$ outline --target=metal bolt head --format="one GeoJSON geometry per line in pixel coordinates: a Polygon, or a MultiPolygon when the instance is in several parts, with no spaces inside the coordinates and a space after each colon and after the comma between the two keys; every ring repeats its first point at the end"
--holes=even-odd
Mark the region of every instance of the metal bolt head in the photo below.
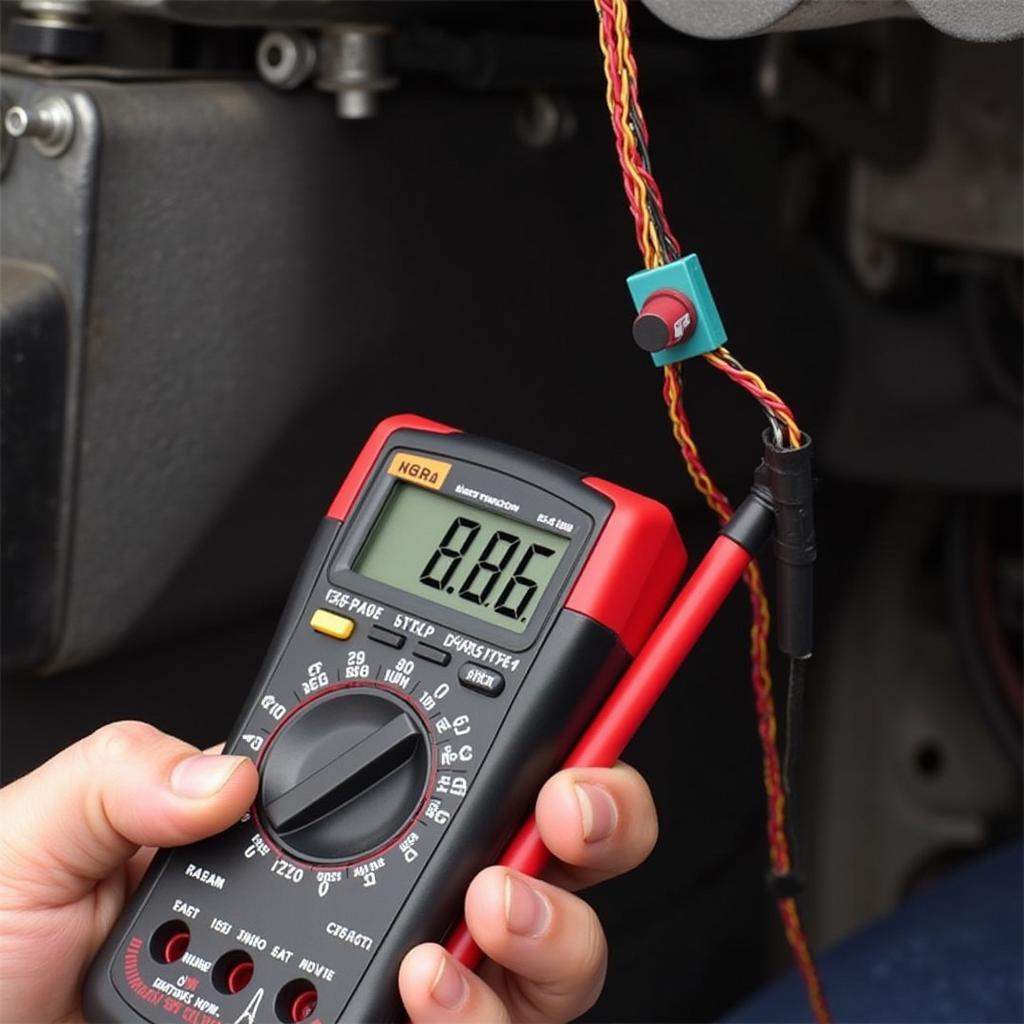
{"type": "Polygon", "coordinates": [[[60,96],[46,96],[27,107],[16,105],[9,108],[4,115],[4,129],[9,136],[16,139],[24,137],[32,139],[36,149],[45,157],[57,157],[66,151],[74,136],[75,118],[73,109],[68,101],[60,96]]]}
{"type": "Polygon", "coordinates": [[[284,90],[294,89],[309,77],[317,64],[317,51],[314,42],[303,32],[284,30],[272,30],[265,33],[258,44],[256,55],[257,68],[264,81],[277,88],[284,90]]]}
{"type": "Polygon", "coordinates": [[[20,106],[13,106],[5,113],[4,122],[5,128],[8,134],[15,138],[19,138],[26,134],[29,124],[29,116],[27,111],[20,106]]]}
{"type": "Polygon", "coordinates": [[[394,87],[395,79],[385,76],[385,41],[388,30],[387,26],[340,24],[330,26],[321,33],[318,88],[337,93],[336,110],[339,117],[345,119],[365,119],[377,113],[377,93],[394,87]]]}
{"type": "Polygon", "coordinates": [[[339,118],[348,120],[367,119],[376,115],[378,108],[377,96],[376,92],[351,87],[338,90],[336,97],[336,112],[339,118]]]}

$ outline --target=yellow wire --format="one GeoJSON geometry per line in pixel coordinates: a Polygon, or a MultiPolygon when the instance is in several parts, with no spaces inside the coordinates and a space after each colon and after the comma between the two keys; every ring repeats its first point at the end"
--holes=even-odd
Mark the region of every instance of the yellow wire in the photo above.
{"type": "Polygon", "coordinates": [[[620,73],[620,124],[626,141],[624,167],[636,190],[636,197],[642,220],[643,255],[647,267],[657,266],[662,262],[659,238],[650,217],[647,187],[639,171],[635,156],[635,146],[628,141],[632,138],[632,128],[629,122],[629,84],[627,72],[623,68],[620,73]]]}
{"type": "MultiPolygon", "coordinates": [[[[626,31],[625,13],[617,8],[615,21],[616,47],[614,55],[606,43],[603,33],[599,33],[599,45],[604,58],[606,78],[606,104],[612,117],[617,120],[622,132],[622,163],[624,171],[634,187],[634,197],[641,218],[640,238],[645,267],[649,268],[660,265],[665,261],[660,239],[650,215],[648,200],[648,191],[637,160],[636,146],[629,118],[631,95],[629,65],[623,63],[623,53],[632,56],[626,31]],[[617,103],[614,85],[618,82],[618,96],[617,103]]],[[[600,17],[601,7],[599,0],[593,0],[600,17]]]]}
{"type": "MultiPolygon", "coordinates": [[[[614,116],[615,104],[615,97],[613,85],[618,76],[613,73],[611,54],[608,48],[603,31],[599,31],[598,38],[600,47],[604,60],[606,87],[605,94],[606,104],[610,113],[614,116]]],[[[601,9],[599,0],[593,0],[600,18],[601,9]]]]}
{"type": "MultiPolygon", "coordinates": [[[[640,173],[633,127],[629,120],[630,103],[632,99],[630,87],[631,75],[637,74],[628,33],[628,17],[624,6],[615,3],[615,15],[614,24],[619,58],[620,100],[621,113],[619,120],[625,142],[627,172],[636,185],[643,224],[642,235],[645,240],[644,251],[645,266],[649,269],[663,264],[665,260],[660,237],[657,233],[650,217],[647,186],[640,173]]],[[[643,116],[637,111],[637,117],[643,116]]]]}

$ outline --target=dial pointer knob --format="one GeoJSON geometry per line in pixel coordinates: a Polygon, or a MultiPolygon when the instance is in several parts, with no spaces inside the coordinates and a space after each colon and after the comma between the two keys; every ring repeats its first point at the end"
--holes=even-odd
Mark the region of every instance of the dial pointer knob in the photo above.
{"type": "Polygon", "coordinates": [[[313,698],[284,723],[271,740],[261,766],[261,785],[258,800],[259,818],[269,837],[284,851],[312,864],[347,864],[379,851],[404,832],[420,809],[430,786],[432,744],[425,722],[403,697],[372,684],[346,687],[313,698]]]}
{"type": "Polygon", "coordinates": [[[326,813],[339,809],[355,797],[370,789],[410,759],[421,741],[421,733],[416,724],[407,714],[399,713],[386,724],[305,777],[266,806],[266,818],[271,827],[283,835],[308,825],[326,813]]]}

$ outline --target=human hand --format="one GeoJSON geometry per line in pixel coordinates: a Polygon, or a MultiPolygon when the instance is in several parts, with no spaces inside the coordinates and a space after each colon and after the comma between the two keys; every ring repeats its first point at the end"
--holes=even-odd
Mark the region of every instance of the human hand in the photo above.
{"type": "Polygon", "coordinates": [[[255,798],[258,773],[249,758],[204,753],[141,722],[119,722],[104,727],[61,752],[29,774],[0,790],[0,964],[0,1020],[6,1024],[82,1021],[81,990],[84,975],[158,847],[192,843],[221,831],[240,819],[255,798]]]}
{"type": "Polygon", "coordinates": [[[645,860],[657,839],[657,817],[650,792],[640,773],[621,763],[610,769],[572,769],[559,772],[544,785],[536,803],[536,820],[542,840],[556,859],[539,881],[502,867],[489,867],[475,876],[464,901],[466,922],[474,941],[488,958],[477,975],[469,971],[436,944],[417,945],[404,959],[398,981],[405,1006],[413,1024],[452,1024],[568,1021],[592,1007],[603,987],[608,949],[600,922],[592,908],[572,892],[631,870],[645,860]]]}
{"type": "MultiPolygon", "coordinates": [[[[155,847],[189,844],[221,831],[240,819],[255,797],[258,775],[249,758],[206,754],[141,722],[109,724],[0,791],[0,978],[0,1022],[69,1022],[82,1020],[81,987],[85,972],[151,860],[155,847]]],[[[456,963],[438,945],[422,944],[407,954],[399,976],[403,1000],[413,1022],[565,1020],[587,1010],[602,989],[606,952],[603,932],[591,908],[569,892],[630,869],[645,859],[657,834],[656,817],[648,788],[636,772],[622,765],[612,769],[574,769],[551,778],[538,797],[537,818],[543,840],[557,859],[542,882],[494,866],[476,876],[465,898],[467,922],[475,940],[490,958],[478,977],[456,963]]]]}

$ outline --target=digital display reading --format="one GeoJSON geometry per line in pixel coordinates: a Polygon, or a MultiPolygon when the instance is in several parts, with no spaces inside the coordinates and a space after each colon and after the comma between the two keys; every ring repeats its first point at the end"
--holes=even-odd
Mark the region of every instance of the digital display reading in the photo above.
{"type": "Polygon", "coordinates": [[[416,596],[432,601],[518,633],[524,632],[569,544],[569,539],[413,485],[397,483],[353,566],[356,572],[416,596]]]}

